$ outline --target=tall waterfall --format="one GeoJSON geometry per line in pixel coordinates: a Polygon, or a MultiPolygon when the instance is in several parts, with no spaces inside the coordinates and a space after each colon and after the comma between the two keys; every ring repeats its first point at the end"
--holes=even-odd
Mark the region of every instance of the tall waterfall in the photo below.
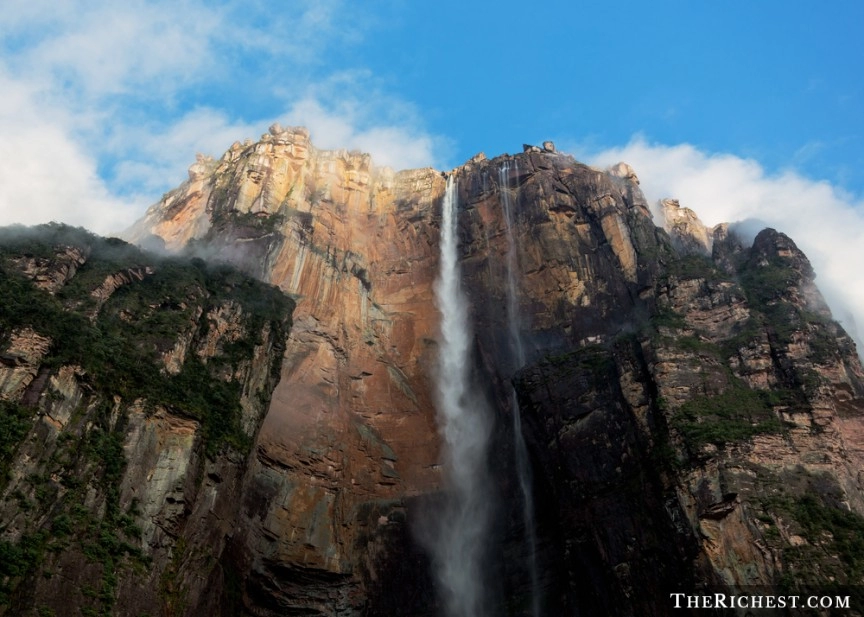
{"type": "MultiPolygon", "coordinates": [[[[528,553],[528,565],[531,583],[531,617],[539,617],[541,600],[539,590],[539,578],[536,553],[536,534],[530,461],[522,432],[520,409],[514,387],[511,391],[511,399],[515,460],[518,479],[523,502],[523,522],[528,553]]],[[[506,160],[499,169],[499,187],[504,215],[508,248],[506,260],[507,282],[507,315],[508,331],[514,370],[518,369],[525,365],[526,358],[521,333],[521,317],[518,302],[516,273],[518,269],[518,253],[512,227],[514,219],[513,204],[509,185],[510,161],[506,160]]],[[[513,161],[518,177],[518,161],[513,161]]]]}
{"type": "Polygon", "coordinates": [[[485,611],[485,603],[482,564],[489,518],[490,500],[488,474],[486,463],[490,424],[490,417],[486,403],[476,389],[471,389],[470,374],[471,336],[468,320],[468,304],[462,289],[458,253],[457,218],[458,206],[456,178],[450,174],[447,181],[442,213],[441,238],[440,277],[435,286],[435,295],[441,315],[441,339],[437,385],[438,414],[445,441],[446,471],[449,484],[448,502],[440,520],[433,548],[437,572],[448,617],[481,617],[485,611]]]}

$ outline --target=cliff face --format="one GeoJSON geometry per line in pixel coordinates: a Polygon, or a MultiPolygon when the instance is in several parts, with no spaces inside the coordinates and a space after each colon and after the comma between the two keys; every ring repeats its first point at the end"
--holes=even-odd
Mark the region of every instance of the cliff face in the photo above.
{"type": "Polygon", "coordinates": [[[228,269],[145,255],[129,245],[57,225],[33,229],[4,229],[0,235],[0,282],[4,304],[0,310],[0,474],[0,615],[181,614],[192,607],[202,611],[213,599],[231,592],[221,564],[241,513],[235,496],[247,471],[246,456],[266,412],[285,348],[292,302],[276,290],[228,269]]]}
{"type": "MultiPolygon", "coordinates": [[[[608,172],[593,170],[548,147],[489,160],[481,154],[456,170],[462,280],[471,305],[473,373],[496,411],[489,458],[496,512],[488,555],[489,614],[521,615],[539,592],[544,614],[666,615],[670,592],[769,584],[793,590],[798,584],[861,583],[864,500],[860,475],[864,453],[864,375],[851,341],[832,320],[814,285],[810,264],[787,236],[766,229],[749,248],[725,225],[708,232],[691,211],[666,202],[666,232],[654,224],[632,169],[622,163],[608,172]],[[532,590],[514,451],[514,386],[533,474],[539,589],[532,590]],[[524,347],[524,357],[513,352],[513,330],[524,347]]],[[[140,528],[139,544],[160,567],[107,590],[122,608],[130,590],[161,603],[168,615],[435,615],[437,601],[428,559],[415,535],[438,509],[443,483],[433,396],[439,320],[434,298],[444,177],[433,169],[395,172],[374,167],[366,154],[315,150],[305,130],[274,127],[257,143],[235,144],[218,162],[199,157],[187,182],[168,194],[131,231],[136,240],[232,262],[294,298],[293,328],[284,348],[245,345],[254,365],[283,360],[273,395],[248,399],[222,451],[192,447],[208,434],[198,418],[147,409],[146,396],[122,396],[111,409],[127,409],[121,431],[131,476],[119,483],[120,504],[130,504],[135,490],[149,493],[129,516],[140,528]]],[[[3,395],[28,405],[55,380],[74,400],[75,364],[41,373],[40,360],[52,344],[49,330],[26,324],[7,327],[3,395]]],[[[182,376],[190,358],[211,358],[242,340],[236,318],[245,311],[239,303],[210,302],[188,318],[219,325],[175,331],[158,344],[163,375],[182,376]]],[[[89,260],[85,250],[56,246],[50,257],[16,255],[10,262],[46,294],[58,294],[80,277],[89,260]]],[[[84,316],[98,321],[120,291],[152,279],[160,269],[136,262],[93,281],[84,316]]],[[[268,393],[276,374],[222,371],[213,378],[255,384],[242,390],[268,393]]],[[[24,443],[10,447],[14,470],[36,456],[24,443]]],[[[8,546],[23,551],[28,545],[7,528],[8,546]]]]}
{"type": "Polygon", "coordinates": [[[523,410],[539,446],[535,449],[552,501],[550,508],[562,515],[553,534],[563,542],[558,558],[568,566],[561,595],[568,604],[611,614],[666,614],[669,602],[656,590],[687,588],[741,589],[756,584],[791,591],[810,585],[861,584],[860,536],[864,528],[861,503],[862,370],[850,338],[830,318],[814,286],[809,263],[788,237],[766,229],[747,250],[723,229],[714,237],[714,259],[698,256],[672,260],[662,269],[651,290],[651,316],[637,331],[613,331],[600,336],[601,344],[546,357],[519,372],[518,381],[523,410]],[[731,254],[738,267],[732,272],[721,270],[731,254]],[[595,589],[616,590],[611,594],[597,594],[595,589]]]}
{"type": "Polygon", "coordinates": [[[367,154],[314,150],[304,129],[273,128],[259,143],[233,146],[219,162],[199,161],[190,171],[190,180],[151,209],[138,228],[139,238],[147,231],[158,235],[173,249],[193,239],[200,254],[227,257],[249,272],[280,287],[297,301],[292,332],[285,354],[280,381],[258,438],[243,489],[243,526],[235,544],[249,603],[277,612],[286,606],[320,615],[362,610],[369,595],[380,595],[385,606],[399,607],[401,593],[410,595],[419,610],[434,603],[430,595],[408,590],[402,581],[428,578],[423,554],[384,564],[377,558],[391,544],[412,545],[405,519],[410,498],[437,492],[440,482],[438,443],[431,391],[437,321],[432,286],[437,270],[437,209],[445,180],[431,169],[399,172],[374,168],[367,154]]]}

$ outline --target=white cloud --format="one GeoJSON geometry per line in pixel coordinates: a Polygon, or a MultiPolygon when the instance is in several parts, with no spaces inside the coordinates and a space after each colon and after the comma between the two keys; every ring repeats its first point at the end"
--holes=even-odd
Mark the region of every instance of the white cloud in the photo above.
{"type": "Polygon", "coordinates": [[[235,141],[242,141],[244,137],[263,132],[264,127],[230,119],[223,111],[211,108],[197,108],[170,123],[137,124],[120,127],[105,148],[116,153],[121,160],[116,166],[114,182],[120,186],[136,187],[137,192],[152,194],[163,191],[178,184],[185,179],[181,171],[194,162],[196,153],[219,157],[235,141]],[[124,155],[129,157],[122,161],[124,155]]]}
{"type": "Polygon", "coordinates": [[[183,19],[182,2],[167,8],[145,3],[71,2],[56,5],[34,0],[5,7],[0,33],[3,40],[0,67],[0,140],[6,153],[0,159],[0,224],[20,223],[32,224],[54,220],[87,227],[103,234],[123,229],[144,211],[149,200],[116,194],[104,177],[104,170],[111,167],[108,135],[136,124],[117,103],[117,95],[139,92],[145,98],[171,92],[171,83],[188,77],[207,55],[197,36],[202,32],[196,24],[213,24],[207,15],[183,19]]]}
{"type": "Polygon", "coordinates": [[[33,224],[55,220],[87,227],[105,234],[118,230],[127,224],[141,208],[143,204],[121,199],[111,195],[98,175],[96,162],[76,141],[64,122],[65,112],[40,106],[32,90],[0,73],[0,91],[4,92],[0,106],[0,139],[5,153],[0,159],[0,224],[33,224]]]}
{"type": "Polygon", "coordinates": [[[62,220],[104,233],[126,227],[166,190],[180,183],[196,152],[219,156],[233,141],[260,135],[273,121],[309,125],[316,146],[363,149],[372,153],[377,163],[401,168],[431,164],[437,141],[426,134],[413,110],[396,98],[383,96],[370,75],[361,70],[325,73],[329,49],[359,42],[372,20],[366,9],[338,0],[287,0],[276,10],[265,0],[229,0],[215,4],[197,0],[130,0],[120,4],[102,0],[72,0],[60,4],[39,0],[5,5],[0,29],[0,141],[7,152],[0,161],[0,224],[62,220]],[[244,117],[224,101],[234,98],[236,107],[256,108],[258,116],[244,117]]]}
{"type": "MultiPolygon", "coordinates": [[[[250,122],[230,119],[222,110],[210,108],[195,109],[168,125],[134,125],[118,127],[106,148],[128,158],[115,167],[115,184],[138,188],[137,192],[161,192],[183,180],[181,171],[193,162],[195,152],[218,157],[234,142],[248,138],[257,139],[273,123],[305,126],[310,130],[312,142],[317,148],[359,150],[371,154],[376,165],[389,166],[397,170],[428,166],[436,163],[436,153],[446,145],[443,139],[434,138],[416,127],[420,122],[407,113],[395,117],[392,109],[386,114],[376,109],[386,97],[376,95],[374,104],[363,103],[352,95],[343,92],[340,100],[327,104],[316,98],[306,97],[291,105],[283,114],[250,122]]],[[[400,104],[394,101],[393,109],[400,104]]]]}
{"type": "Polygon", "coordinates": [[[606,166],[624,160],[632,166],[640,179],[641,187],[650,203],[665,197],[678,198],[682,205],[693,209],[707,226],[752,218],[759,219],[790,236],[810,259],[817,274],[817,283],[830,303],[834,316],[850,329],[864,332],[864,275],[860,272],[864,259],[864,201],[823,182],[811,180],[791,171],[770,175],[755,161],[727,154],[707,154],[688,144],[671,146],[648,143],[643,137],[636,137],[628,145],[583,156],[593,165],[606,166]],[[849,323],[848,314],[853,315],[855,324],[849,323]]]}
{"type": "Polygon", "coordinates": [[[20,6],[2,32],[8,37],[18,37],[18,43],[7,54],[7,62],[13,75],[41,84],[47,97],[61,98],[71,105],[93,104],[110,95],[132,94],[137,98],[161,96],[172,91],[177,80],[191,80],[206,64],[212,69],[210,47],[221,22],[219,12],[206,10],[193,0],[168,3],[135,1],[118,3],[72,0],[63,4],[64,10],[25,11],[20,6]]]}
{"type": "Polygon", "coordinates": [[[370,110],[356,100],[342,100],[337,109],[328,109],[317,99],[305,98],[293,105],[285,114],[287,123],[307,126],[310,130],[312,140],[316,147],[327,149],[355,149],[370,153],[376,165],[392,167],[397,170],[429,166],[436,163],[435,152],[442,146],[442,140],[433,137],[415,128],[410,122],[379,124],[369,118],[370,110]]]}
{"type": "MultiPolygon", "coordinates": [[[[221,44],[253,50],[256,55],[277,59],[276,65],[288,62],[289,66],[310,65],[322,62],[328,47],[359,42],[369,21],[366,16],[369,11],[363,4],[354,4],[341,0],[286,0],[277,11],[269,0],[236,0],[227,4],[226,19],[233,27],[230,42],[221,44]]],[[[274,67],[274,73],[278,73],[278,67],[274,67]]]]}

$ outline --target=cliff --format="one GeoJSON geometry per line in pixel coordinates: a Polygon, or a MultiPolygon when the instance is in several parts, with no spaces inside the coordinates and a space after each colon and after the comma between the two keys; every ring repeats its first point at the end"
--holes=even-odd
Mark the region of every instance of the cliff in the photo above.
{"type": "MultiPolygon", "coordinates": [[[[666,615],[670,591],[739,590],[762,584],[783,589],[862,583],[864,375],[850,338],[831,319],[806,258],[785,235],[766,229],[747,247],[728,225],[706,230],[692,211],[666,201],[666,230],[655,225],[633,170],[623,164],[605,172],[587,167],[545,145],[514,156],[476,157],[455,170],[461,281],[470,304],[472,379],[493,408],[488,499],[494,504],[484,584],[489,615],[527,615],[536,596],[544,614],[666,615]],[[537,529],[526,531],[516,462],[520,439],[528,447],[537,529]]],[[[131,418],[110,429],[123,440],[129,480],[121,480],[115,521],[125,516],[142,534],[118,538],[149,559],[147,573],[124,574],[88,605],[133,616],[132,591],[168,615],[437,615],[439,602],[428,552],[428,524],[448,498],[434,396],[439,334],[435,294],[445,177],[432,169],[392,172],[357,152],[315,150],[305,129],[274,127],[256,143],[235,144],[219,161],[198,157],[186,182],[163,197],[129,233],[137,242],[230,263],[282,290],[297,304],[284,350],[275,343],[239,346],[278,372],[217,372],[205,361],[238,340],[237,304],[213,302],[190,313],[220,327],[160,330],[158,375],[173,380],[197,357],[217,383],[254,383],[262,394],[210,451],[205,411],[178,415],[152,394],[111,392],[111,405],[131,418]],[[178,431],[201,446],[185,448],[156,432],[178,431]],[[131,510],[133,488],[153,494],[131,510]]],[[[54,332],[41,325],[10,322],[5,331],[4,397],[25,413],[51,416],[52,380],[97,378],[66,358],[40,369],[54,332]]],[[[50,256],[16,254],[7,261],[45,297],[58,297],[85,272],[87,252],[55,242],[50,256]]],[[[89,280],[81,319],[98,322],[108,313],[124,324],[136,324],[135,310],[115,303],[120,292],[154,279],[160,268],[135,262],[89,280]]],[[[39,529],[49,538],[59,510],[38,506],[42,522],[26,535],[12,524],[22,507],[10,483],[4,498],[5,550],[24,554],[39,529]]],[[[66,588],[35,570],[2,572],[13,606],[29,606],[66,588]],[[38,579],[39,587],[26,596],[20,581],[38,579]]],[[[52,444],[32,442],[22,429],[2,452],[12,477],[28,477],[30,461],[51,456],[52,444]]],[[[45,554],[91,566],[72,544],[45,554]]],[[[132,551],[110,556],[136,570],[132,551]]],[[[175,304],[150,303],[154,317],[175,304]]],[[[83,428],[68,443],[88,443],[83,428]]],[[[58,616],[74,610],[52,605],[58,616]]]]}
{"type": "Polygon", "coordinates": [[[210,267],[202,262],[154,257],[116,239],[103,240],[80,230],[54,225],[31,229],[7,228],[0,231],[0,349],[0,555],[0,615],[177,615],[195,605],[201,610],[233,591],[225,554],[240,516],[236,493],[247,471],[247,456],[266,412],[282,361],[292,305],[282,293],[224,266],[210,267]]]}

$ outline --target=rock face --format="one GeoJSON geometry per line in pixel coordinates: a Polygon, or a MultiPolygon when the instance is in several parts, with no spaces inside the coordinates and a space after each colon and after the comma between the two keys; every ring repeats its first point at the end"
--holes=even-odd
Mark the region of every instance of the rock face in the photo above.
{"type": "MultiPolygon", "coordinates": [[[[606,342],[543,358],[517,375],[523,410],[539,443],[535,451],[553,501],[549,507],[561,515],[556,533],[568,576],[558,584],[567,607],[589,608],[592,614],[667,614],[668,604],[652,590],[688,588],[739,589],[756,584],[791,590],[808,585],[861,584],[860,558],[851,547],[838,546],[864,531],[860,461],[862,417],[862,370],[849,337],[827,316],[808,261],[787,236],[765,229],[750,248],[736,253],[737,274],[734,278],[699,256],[671,261],[653,281],[650,318],[637,331],[611,333],[606,342]],[[596,588],[616,590],[610,594],[591,593],[596,588]]],[[[730,237],[714,245],[715,254],[727,259],[741,243],[730,237]]]]}
{"type": "MultiPolygon", "coordinates": [[[[748,585],[773,585],[789,591],[808,584],[862,584],[864,375],[850,338],[830,318],[806,258],[785,235],[766,229],[749,248],[723,225],[709,233],[691,211],[667,201],[667,231],[655,226],[633,170],[623,162],[607,172],[591,169],[546,145],[490,160],[481,153],[456,170],[462,283],[469,300],[475,377],[496,411],[489,461],[495,507],[488,550],[489,615],[523,615],[538,593],[543,614],[667,615],[670,591],[739,590],[748,585]],[[514,386],[533,473],[539,586],[533,587],[514,458],[514,386]],[[518,335],[526,351],[524,364],[512,353],[510,285],[515,286],[518,335]]],[[[204,303],[212,285],[182,301],[184,319],[208,328],[175,328],[154,349],[164,379],[182,378],[193,362],[244,349],[242,362],[206,362],[213,380],[243,384],[233,429],[215,450],[200,445],[209,432],[199,418],[120,393],[100,408],[86,386],[90,369],[66,360],[43,370],[55,335],[33,323],[8,322],[0,378],[4,398],[39,411],[56,430],[84,430],[99,408],[130,464],[116,485],[118,511],[137,527],[129,543],[151,557],[154,568],[99,588],[118,614],[138,615],[134,597],[146,598],[168,615],[438,615],[431,565],[418,537],[446,497],[433,397],[438,331],[434,294],[444,177],[431,169],[396,172],[375,167],[367,154],[314,149],[306,130],[275,125],[256,143],[236,144],[217,162],[200,156],[183,185],[163,197],[130,232],[135,239],[227,261],[280,288],[296,302],[291,333],[281,350],[272,311],[250,345],[240,324],[251,308],[239,299],[204,303]],[[282,357],[277,379],[273,351],[282,357]]],[[[113,312],[121,323],[135,324],[142,311],[116,299],[158,278],[161,269],[128,263],[94,273],[76,297],[86,315],[113,312]]],[[[40,497],[20,479],[46,473],[52,445],[21,437],[2,460],[28,504],[40,497]]],[[[35,595],[14,584],[46,570],[2,571],[15,607],[66,592],[71,583],[40,577],[35,595]]],[[[39,293],[59,295],[85,272],[46,275],[42,268],[62,261],[55,249],[42,263],[17,253],[8,265],[34,281],[68,281],[39,293]]],[[[23,503],[10,483],[4,498],[5,551],[27,551],[33,536],[16,531],[23,503]]],[[[58,549],[56,560],[105,576],[81,551],[58,549]]],[[[86,493],[88,511],[109,511],[97,487],[86,493]]],[[[58,518],[40,504],[38,530],[50,530],[58,518]]],[[[134,560],[121,546],[111,559],[134,560]]],[[[148,304],[155,314],[174,305],[148,304]]]]}
{"type": "MultiPolygon", "coordinates": [[[[415,567],[411,562],[379,564],[378,555],[391,540],[411,536],[403,522],[413,497],[436,492],[440,487],[439,454],[431,390],[437,321],[432,284],[437,271],[438,203],[445,187],[442,176],[430,169],[398,172],[373,167],[368,155],[343,151],[316,151],[304,129],[275,127],[256,144],[232,147],[204,179],[191,170],[189,181],[152,208],[135,233],[157,233],[169,248],[180,247],[192,234],[202,255],[225,255],[252,274],[279,286],[297,301],[292,334],[286,349],[281,380],[259,436],[243,489],[243,524],[234,544],[242,566],[243,590],[250,604],[280,615],[278,606],[325,615],[362,610],[370,594],[378,594],[386,606],[400,607],[399,593],[411,594],[418,611],[435,604],[429,594],[419,596],[400,583],[415,567]]],[[[416,549],[417,579],[426,577],[425,560],[416,549]]]]}
{"type": "Polygon", "coordinates": [[[236,496],[247,468],[247,455],[268,407],[284,352],[292,304],[280,291],[245,277],[235,270],[149,256],[118,240],[104,240],[60,225],[2,231],[0,239],[0,285],[5,303],[0,311],[0,338],[3,350],[0,379],[0,615],[156,614],[173,615],[202,610],[229,592],[230,580],[221,566],[242,514],[236,496]]]}
{"type": "Polygon", "coordinates": [[[687,254],[702,254],[707,255],[711,254],[713,235],[710,230],[703,225],[694,211],[688,208],[681,207],[677,199],[665,199],[660,202],[664,219],[664,229],[668,232],[673,243],[680,253],[687,254]]]}

